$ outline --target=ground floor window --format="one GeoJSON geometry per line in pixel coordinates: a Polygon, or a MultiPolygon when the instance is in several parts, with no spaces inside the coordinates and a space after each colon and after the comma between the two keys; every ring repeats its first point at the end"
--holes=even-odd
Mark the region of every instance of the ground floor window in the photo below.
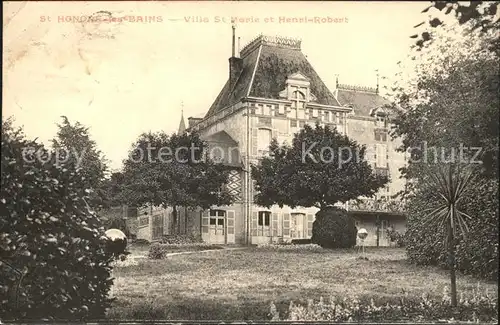
{"type": "Polygon", "coordinates": [[[270,236],[270,228],[271,212],[267,211],[259,211],[258,216],[258,224],[257,235],[260,236],[270,236]]]}
{"type": "Polygon", "coordinates": [[[212,210],[211,208],[209,215],[209,223],[210,233],[214,234],[215,235],[224,235],[225,211],[223,210],[212,210]]]}
{"type": "Polygon", "coordinates": [[[305,237],[304,234],[304,226],[305,214],[303,213],[293,213],[291,214],[290,233],[290,237],[293,238],[301,238],[305,237]]]}

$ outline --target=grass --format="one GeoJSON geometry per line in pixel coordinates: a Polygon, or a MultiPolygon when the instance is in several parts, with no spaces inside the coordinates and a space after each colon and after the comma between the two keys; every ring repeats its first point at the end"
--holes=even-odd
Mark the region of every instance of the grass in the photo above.
{"type": "MultiPolygon", "coordinates": [[[[290,301],[299,302],[333,296],[357,296],[361,298],[373,298],[376,302],[393,301],[407,293],[411,296],[420,296],[425,293],[437,298],[441,297],[445,286],[450,284],[447,272],[433,267],[418,267],[406,263],[404,249],[367,249],[368,260],[362,260],[354,250],[295,251],[280,251],[270,248],[249,248],[242,250],[224,250],[205,253],[171,256],[163,260],[141,260],[138,264],[115,268],[114,272],[115,282],[111,293],[117,299],[108,313],[108,319],[167,319],[267,320],[271,301],[275,303],[279,311],[287,310],[290,301]]],[[[467,276],[459,276],[457,283],[459,292],[471,290],[480,286],[494,295],[497,290],[497,283],[480,282],[467,276]]]]}

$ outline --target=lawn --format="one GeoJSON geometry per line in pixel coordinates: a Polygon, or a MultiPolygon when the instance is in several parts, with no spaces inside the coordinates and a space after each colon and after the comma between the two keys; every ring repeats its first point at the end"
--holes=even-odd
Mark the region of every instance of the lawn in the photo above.
{"type": "MultiPolygon", "coordinates": [[[[392,301],[407,294],[411,296],[420,296],[425,293],[433,297],[441,297],[445,286],[449,284],[447,272],[433,267],[416,267],[407,263],[403,249],[369,249],[366,255],[369,260],[360,260],[355,250],[327,250],[318,252],[302,251],[278,251],[268,248],[249,248],[241,250],[227,250],[171,256],[162,260],[141,259],[138,264],[118,267],[114,269],[115,283],[111,293],[117,299],[107,315],[112,319],[176,319],[268,320],[270,302],[274,302],[280,311],[287,310],[290,301],[304,302],[310,299],[351,296],[362,298],[372,298],[377,301],[392,301]]],[[[458,291],[470,291],[479,287],[496,296],[497,284],[482,282],[472,278],[458,275],[458,291]]]]}

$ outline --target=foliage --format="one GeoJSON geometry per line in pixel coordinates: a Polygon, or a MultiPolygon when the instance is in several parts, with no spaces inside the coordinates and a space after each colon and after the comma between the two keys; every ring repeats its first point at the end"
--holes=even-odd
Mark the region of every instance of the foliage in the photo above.
{"type": "Polygon", "coordinates": [[[220,164],[216,164],[206,156],[207,146],[196,134],[168,135],[162,132],[142,134],[134,144],[128,158],[124,163],[124,177],[125,182],[122,187],[122,197],[126,198],[128,204],[135,206],[144,206],[149,204],[166,207],[170,206],[174,207],[174,219],[176,219],[176,207],[181,206],[191,208],[199,207],[206,209],[213,205],[229,205],[233,199],[224,185],[228,183],[228,171],[226,167],[220,164]]]}
{"type": "MultiPolygon", "coordinates": [[[[484,182],[479,180],[472,185],[469,194],[461,202],[461,209],[474,218],[469,221],[469,231],[466,237],[458,237],[456,245],[456,268],[463,273],[494,280],[498,280],[498,208],[498,180],[491,180],[484,182]]],[[[425,209],[433,199],[434,190],[421,191],[419,196],[409,200],[406,239],[409,261],[421,265],[438,265],[446,267],[447,263],[447,254],[444,248],[445,233],[423,224],[421,220],[426,216],[425,209]]]]}
{"type": "Polygon", "coordinates": [[[62,124],[58,124],[58,131],[55,139],[52,140],[53,149],[63,157],[62,159],[67,159],[66,165],[71,165],[75,167],[82,176],[81,180],[83,187],[91,190],[89,204],[96,209],[102,207],[105,202],[105,194],[101,188],[104,179],[108,170],[105,158],[100,150],[98,149],[95,141],[90,138],[89,129],[78,122],[71,124],[67,117],[62,116],[62,124]]]}
{"type": "Polygon", "coordinates": [[[427,13],[428,20],[423,22],[414,27],[425,29],[422,33],[411,36],[417,39],[416,43],[417,47],[421,47],[427,42],[432,40],[432,29],[449,23],[468,24],[474,29],[478,29],[481,31],[487,31],[499,27],[499,20],[500,16],[499,11],[499,1],[469,1],[465,2],[449,1],[432,1],[432,5],[428,7],[421,13],[427,13]]]}
{"type": "Polygon", "coordinates": [[[388,236],[391,242],[395,242],[397,247],[405,247],[405,233],[401,233],[394,230],[389,230],[387,233],[388,236]]]}
{"type": "Polygon", "coordinates": [[[320,246],[316,244],[303,244],[299,245],[293,244],[265,244],[257,246],[260,249],[267,249],[280,251],[285,252],[324,252],[324,249],[320,246]]]}
{"type": "Polygon", "coordinates": [[[203,243],[202,239],[201,234],[187,234],[185,235],[166,235],[161,239],[161,243],[164,244],[186,244],[203,243]]]}
{"type": "MultiPolygon", "coordinates": [[[[500,95],[500,85],[498,77],[499,53],[491,48],[491,43],[499,39],[495,29],[484,33],[473,31],[470,25],[449,24],[435,29],[432,42],[427,42],[421,52],[413,52],[396,77],[388,95],[394,102],[394,107],[398,112],[395,122],[396,127],[393,131],[393,136],[402,137],[402,150],[407,151],[412,161],[425,160],[427,152],[424,147],[437,148],[438,152],[432,159],[445,160],[440,156],[444,153],[448,160],[480,161],[487,177],[496,178],[498,174],[498,142],[500,95]],[[477,151],[479,156],[474,157],[477,151]]],[[[404,171],[408,179],[418,177],[419,167],[411,163],[404,171]]]]}
{"type": "MultiPolygon", "coordinates": [[[[441,300],[431,299],[425,294],[418,298],[402,298],[398,301],[384,304],[377,303],[373,300],[362,300],[355,297],[345,297],[341,299],[332,296],[327,303],[321,298],[316,302],[309,300],[307,306],[291,302],[287,313],[283,320],[294,321],[322,321],[345,322],[406,322],[455,321],[490,322],[498,320],[498,299],[490,296],[488,292],[473,291],[469,296],[462,295],[459,301],[459,305],[454,309],[450,304],[450,297],[446,287],[441,300]]],[[[281,320],[275,305],[271,303],[269,317],[274,320],[281,320]]]]}
{"type": "Polygon", "coordinates": [[[20,129],[14,129],[11,120],[2,121],[1,185],[0,196],[0,280],[1,312],[3,319],[34,319],[51,318],[76,320],[102,317],[112,300],[107,297],[113,282],[110,264],[114,258],[105,250],[106,240],[100,221],[86,201],[90,199],[85,180],[72,163],[65,164],[57,163],[55,154],[34,141],[27,140],[20,129]],[[38,160],[32,153],[24,151],[25,147],[45,152],[38,160]]]}
{"type": "Polygon", "coordinates": [[[356,241],[357,231],[354,219],[348,215],[344,209],[334,207],[330,207],[320,211],[316,214],[316,218],[313,224],[312,238],[312,243],[317,244],[324,248],[350,248],[356,246],[356,241]]]}
{"type": "Polygon", "coordinates": [[[223,247],[215,245],[202,243],[180,244],[165,244],[155,243],[150,246],[148,253],[148,258],[153,259],[163,259],[167,253],[177,252],[200,251],[204,250],[223,249],[223,247]]]}
{"type": "Polygon", "coordinates": [[[359,145],[354,141],[327,126],[323,127],[318,125],[314,128],[307,125],[295,135],[291,145],[279,145],[275,139],[270,144],[270,156],[261,159],[260,164],[252,166],[251,170],[252,176],[255,181],[257,194],[254,201],[261,206],[268,207],[276,204],[282,207],[286,205],[293,208],[297,206],[310,207],[314,206],[321,209],[362,196],[371,196],[388,182],[387,177],[374,174],[368,162],[364,159],[366,148],[359,145]]]}

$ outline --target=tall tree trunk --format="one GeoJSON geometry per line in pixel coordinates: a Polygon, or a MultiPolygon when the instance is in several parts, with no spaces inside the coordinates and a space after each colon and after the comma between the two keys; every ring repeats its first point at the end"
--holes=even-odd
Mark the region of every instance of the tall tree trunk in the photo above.
{"type": "Polygon", "coordinates": [[[379,247],[379,246],[380,238],[379,240],[380,234],[380,219],[379,215],[377,215],[376,222],[376,246],[379,247]]]}
{"type": "Polygon", "coordinates": [[[454,211],[452,211],[448,224],[448,259],[450,271],[450,277],[451,305],[456,308],[457,304],[457,294],[456,281],[455,258],[455,244],[453,226],[452,221],[453,223],[453,215],[454,211]]]}

